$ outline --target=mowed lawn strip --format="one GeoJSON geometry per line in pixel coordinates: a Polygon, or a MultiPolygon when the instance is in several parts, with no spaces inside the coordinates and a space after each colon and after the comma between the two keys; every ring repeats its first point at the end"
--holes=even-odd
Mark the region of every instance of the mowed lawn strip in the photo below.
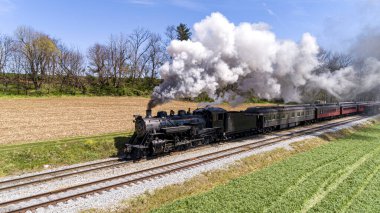
{"type": "Polygon", "coordinates": [[[7,145],[0,145],[0,176],[16,174],[24,172],[43,170],[45,164],[53,167],[72,164],[79,163],[111,157],[115,157],[122,154],[122,151],[125,143],[131,135],[131,133],[124,132],[126,133],[115,133],[89,137],[82,137],[53,141],[49,141],[23,144],[7,145]]]}
{"type": "Polygon", "coordinates": [[[295,155],[283,161],[232,181],[227,184],[219,186],[208,192],[180,200],[153,211],[154,212],[280,212],[314,212],[349,211],[356,212],[365,210],[367,212],[378,212],[380,208],[380,202],[376,199],[380,194],[379,174],[380,152],[380,125],[376,125],[357,132],[349,136],[306,152],[295,155]]]}

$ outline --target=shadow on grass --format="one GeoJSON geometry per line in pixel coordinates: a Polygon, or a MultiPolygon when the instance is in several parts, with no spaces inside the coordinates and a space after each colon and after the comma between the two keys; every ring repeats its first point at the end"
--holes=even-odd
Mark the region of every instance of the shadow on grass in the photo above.
{"type": "Polygon", "coordinates": [[[349,138],[353,140],[364,141],[373,141],[377,139],[377,137],[371,136],[365,133],[370,133],[375,131],[379,131],[379,129],[373,128],[369,128],[367,127],[363,129],[360,129],[360,132],[348,133],[341,133],[340,131],[336,132],[331,132],[326,134],[318,135],[317,137],[323,140],[330,141],[345,138],[349,138]]]}
{"type": "Polygon", "coordinates": [[[114,145],[117,150],[117,152],[116,156],[112,156],[114,157],[118,157],[122,159],[125,158],[124,148],[126,143],[130,140],[131,136],[124,136],[126,137],[122,136],[123,137],[118,136],[120,137],[115,137],[114,140],[114,145]]]}

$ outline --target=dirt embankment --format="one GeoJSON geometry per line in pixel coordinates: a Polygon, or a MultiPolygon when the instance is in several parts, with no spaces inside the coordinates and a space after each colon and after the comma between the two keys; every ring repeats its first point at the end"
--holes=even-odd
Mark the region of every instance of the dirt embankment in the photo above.
{"type": "MultiPolygon", "coordinates": [[[[133,118],[134,113],[144,115],[146,107],[149,99],[136,97],[76,97],[52,98],[48,98],[40,98],[0,99],[0,144],[37,141],[79,136],[85,136],[127,131],[132,131],[134,127],[133,118]]],[[[168,111],[172,109],[176,111],[179,109],[197,108],[197,103],[173,101],[158,107],[153,110],[154,115],[159,110],[164,110],[168,111]]],[[[246,109],[249,105],[245,104],[233,109],[236,110],[246,109]]],[[[226,109],[232,109],[228,105],[221,106],[226,109]]]]}

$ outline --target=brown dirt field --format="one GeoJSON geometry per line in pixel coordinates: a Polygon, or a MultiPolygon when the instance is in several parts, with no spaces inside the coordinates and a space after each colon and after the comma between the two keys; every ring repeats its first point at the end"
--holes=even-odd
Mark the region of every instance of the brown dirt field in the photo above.
{"type": "MultiPolygon", "coordinates": [[[[138,114],[145,115],[145,109],[149,99],[137,97],[50,97],[46,98],[30,98],[0,99],[0,144],[40,141],[66,138],[69,137],[86,136],[128,131],[133,131],[134,127],[133,118],[133,114],[138,114]]],[[[174,101],[158,107],[153,110],[153,115],[159,110],[164,110],[168,111],[171,109],[176,110],[189,108],[193,109],[197,108],[197,103],[174,101]]],[[[245,109],[253,104],[244,104],[232,110],[238,110],[245,109]]],[[[233,109],[227,105],[221,106],[226,109],[233,109]]]]}

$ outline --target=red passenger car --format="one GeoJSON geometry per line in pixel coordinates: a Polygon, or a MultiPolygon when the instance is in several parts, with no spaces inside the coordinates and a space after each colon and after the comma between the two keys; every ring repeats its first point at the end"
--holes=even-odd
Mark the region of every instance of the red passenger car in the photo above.
{"type": "Polygon", "coordinates": [[[358,106],[357,111],[358,109],[358,113],[362,113],[365,112],[366,106],[369,104],[365,103],[359,103],[358,106]]]}
{"type": "Polygon", "coordinates": [[[318,120],[322,119],[326,119],[335,117],[340,116],[340,106],[336,104],[327,105],[323,104],[325,105],[316,105],[316,119],[318,120]]]}
{"type": "Polygon", "coordinates": [[[358,105],[356,104],[344,104],[346,105],[341,105],[341,115],[346,115],[353,114],[358,112],[358,105]]]}

